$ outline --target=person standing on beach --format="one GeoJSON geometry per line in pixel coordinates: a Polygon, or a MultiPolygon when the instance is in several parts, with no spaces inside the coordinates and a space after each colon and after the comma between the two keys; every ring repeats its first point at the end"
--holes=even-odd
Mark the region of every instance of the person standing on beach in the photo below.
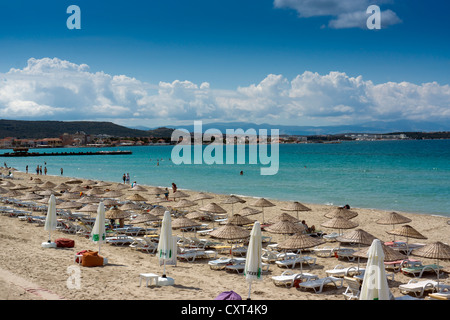
{"type": "Polygon", "coordinates": [[[126,183],[129,184],[130,182],[130,177],[129,173],[127,173],[126,178],[126,183]]]}
{"type": "Polygon", "coordinates": [[[126,175],[124,172],[122,179],[123,177],[123,182],[125,185],[126,181],[126,175]]]}
{"type": "Polygon", "coordinates": [[[39,175],[39,165],[37,165],[36,170],[36,174],[39,175]]]}
{"type": "Polygon", "coordinates": [[[174,194],[177,190],[177,187],[175,183],[172,183],[172,188],[174,194]]]}
{"type": "Polygon", "coordinates": [[[60,169],[61,175],[62,177],[63,174],[63,168],[60,169]]]}
{"type": "Polygon", "coordinates": [[[26,165],[26,173],[28,173],[28,165],[26,165]]]}
{"type": "Polygon", "coordinates": [[[44,170],[44,174],[47,175],[47,167],[45,167],[44,170]]]}
{"type": "Polygon", "coordinates": [[[165,188],[165,190],[164,195],[166,200],[168,201],[169,200],[168,195],[169,197],[169,192],[168,188],[165,188]]]}
{"type": "Polygon", "coordinates": [[[42,166],[39,166],[39,174],[42,175],[42,166]]]}

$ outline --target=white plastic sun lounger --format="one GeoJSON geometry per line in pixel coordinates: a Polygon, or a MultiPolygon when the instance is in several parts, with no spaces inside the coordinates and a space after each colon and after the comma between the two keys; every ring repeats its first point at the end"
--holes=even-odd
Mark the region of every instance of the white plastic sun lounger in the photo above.
{"type": "MultiPolygon", "coordinates": [[[[414,293],[416,297],[422,297],[425,291],[435,291],[437,288],[438,282],[433,280],[423,280],[419,281],[416,279],[411,279],[407,284],[403,284],[399,286],[399,289],[401,293],[406,294],[410,293],[414,293]]],[[[441,288],[446,285],[439,283],[439,287],[441,288]]]]}
{"type": "Polygon", "coordinates": [[[342,288],[344,279],[342,278],[330,277],[326,277],[324,278],[317,279],[315,280],[311,280],[299,283],[299,288],[302,289],[313,289],[315,293],[321,293],[323,290],[324,286],[328,284],[332,284],[337,288],[342,288]]]}
{"type": "Polygon", "coordinates": [[[295,280],[299,279],[302,281],[306,281],[319,279],[320,278],[316,275],[309,273],[294,273],[294,272],[290,270],[285,270],[281,275],[277,276],[272,276],[272,280],[276,286],[284,286],[288,288],[292,287],[294,284],[295,280]]]}

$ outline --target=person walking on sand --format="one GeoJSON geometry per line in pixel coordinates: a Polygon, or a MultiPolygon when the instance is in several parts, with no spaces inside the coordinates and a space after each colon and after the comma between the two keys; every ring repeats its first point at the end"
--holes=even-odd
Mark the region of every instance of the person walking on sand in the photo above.
{"type": "Polygon", "coordinates": [[[168,195],[169,197],[169,192],[168,188],[165,188],[165,190],[164,195],[166,200],[168,201],[169,200],[168,195]]]}

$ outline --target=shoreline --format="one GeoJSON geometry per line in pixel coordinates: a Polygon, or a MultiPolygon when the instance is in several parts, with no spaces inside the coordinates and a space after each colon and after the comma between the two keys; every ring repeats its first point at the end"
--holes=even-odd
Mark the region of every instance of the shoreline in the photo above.
{"type": "MultiPolygon", "coordinates": [[[[0,227],[1,249],[7,259],[0,259],[0,300],[28,300],[51,299],[33,294],[33,290],[26,291],[12,279],[5,281],[5,274],[12,274],[23,282],[32,283],[35,287],[68,300],[183,300],[212,300],[222,292],[232,290],[239,294],[244,300],[247,295],[248,286],[243,275],[224,271],[210,270],[206,259],[197,259],[193,262],[177,261],[177,266],[167,266],[167,274],[175,279],[175,287],[139,286],[139,274],[148,272],[160,274],[162,269],[155,254],[140,252],[125,246],[116,246],[109,244],[102,244],[101,255],[108,258],[108,264],[102,267],[92,268],[80,267],[82,284],[80,290],[67,287],[68,269],[78,266],[73,260],[75,254],[84,249],[97,250],[98,246],[80,235],[54,231],[51,238],[69,238],[75,241],[75,248],[42,249],[40,244],[48,238],[48,232],[35,224],[0,215],[0,227]]],[[[345,284],[342,288],[326,287],[321,294],[313,291],[275,286],[271,277],[280,275],[287,270],[300,272],[299,265],[294,269],[279,268],[275,263],[270,263],[269,273],[263,275],[263,280],[252,285],[252,297],[256,300],[344,300],[345,284]]],[[[429,239],[423,240],[410,239],[409,243],[428,243],[435,241],[450,242],[450,227],[447,223],[448,218],[412,213],[400,213],[413,220],[409,224],[429,239]]],[[[358,229],[362,229],[384,241],[391,241],[393,236],[386,234],[393,226],[376,224],[377,220],[390,211],[350,208],[359,214],[352,220],[358,224],[358,229]]],[[[305,220],[309,226],[315,225],[316,229],[329,233],[337,230],[319,226],[329,219],[323,216],[337,206],[303,203],[313,211],[299,212],[299,220],[305,220]]],[[[333,269],[336,265],[353,266],[358,262],[330,257],[317,257],[313,251],[302,250],[302,254],[317,258],[316,264],[310,268],[303,266],[304,271],[315,274],[321,278],[326,276],[326,270],[333,269]]],[[[53,175],[39,175],[14,171],[14,177],[23,179],[10,181],[28,186],[29,177],[38,177],[43,181],[50,181],[58,184],[72,179],[87,180],[82,178],[53,175]]],[[[263,209],[266,222],[284,212],[296,217],[296,212],[280,210],[290,201],[269,200],[277,206],[263,209]]],[[[391,292],[397,297],[403,295],[399,292],[398,285],[407,283],[412,277],[396,272],[394,281],[389,281],[391,292]]],[[[232,214],[232,205],[220,203],[228,196],[206,192],[215,198],[202,201],[204,205],[213,201],[232,214]]],[[[234,204],[234,213],[238,213],[244,207],[251,207],[257,197],[241,197],[248,202],[234,204]]],[[[271,237],[271,243],[277,243],[285,239],[285,235],[270,233],[264,230],[262,235],[271,237]]],[[[318,247],[332,246],[337,247],[339,242],[326,242],[318,247]]],[[[446,284],[450,284],[448,273],[439,278],[446,284]]],[[[450,261],[439,261],[446,269],[450,269],[450,261]]],[[[191,196],[196,195],[198,191],[182,190],[191,196]]],[[[425,263],[436,263],[434,259],[419,259],[425,263]]],[[[111,182],[111,189],[124,183],[111,182]]],[[[261,221],[261,214],[248,217],[261,221]]],[[[182,235],[181,231],[173,229],[173,235],[182,235]]],[[[229,256],[227,252],[218,254],[219,258],[229,256]]],[[[427,278],[436,279],[436,274],[427,274],[427,278]]],[[[169,201],[160,204],[166,206],[177,202],[169,201]]],[[[150,203],[156,197],[147,195],[150,203]]],[[[361,266],[365,266],[366,259],[361,259],[361,266]]],[[[198,207],[191,207],[189,211],[194,211],[198,207]]],[[[356,229],[342,230],[345,233],[356,229]]],[[[124,191],[124,195],[130,195],[129,191],[124,191]]],[[[136,192],[144,196],[145,192],[136,192]]],[[[404,240],[401,236],[396,240],[404,240]]]]}

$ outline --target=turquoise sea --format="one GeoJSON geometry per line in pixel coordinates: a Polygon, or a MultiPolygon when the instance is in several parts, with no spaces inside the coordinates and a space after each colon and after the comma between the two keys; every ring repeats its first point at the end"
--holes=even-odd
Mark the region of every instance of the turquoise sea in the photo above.
{"type": "Polygon", "coordinates": [[[118,150],[131,150],[133,155],[56,156],[13,158],[2,157],[3,162],[25,172],[25,166],[29,165],[29,172],[34,173],[37,165],[47,166],[49,175],[59,175],[62,166],[65,176],[121,182],[123,173],[129,173],[132,181],[145,185],[170,187],[172,182],[176,183],[179,189],[187,189],[224,194],[232,194],[311,203],[341,205],[348,204],[352,207],[373,208],[394,211],[400,211],[450,216],[450,140],[409,140],[405,141],[356,141],[337,144],[291,144],[279,145],[279,169],[276,175],[260,175],[261,164],[229,164],[174,164],[171,160],[172,146],[155,146],[104,148],[72,148],[42,149],[36,151],[43,152],[118,150]]]}

